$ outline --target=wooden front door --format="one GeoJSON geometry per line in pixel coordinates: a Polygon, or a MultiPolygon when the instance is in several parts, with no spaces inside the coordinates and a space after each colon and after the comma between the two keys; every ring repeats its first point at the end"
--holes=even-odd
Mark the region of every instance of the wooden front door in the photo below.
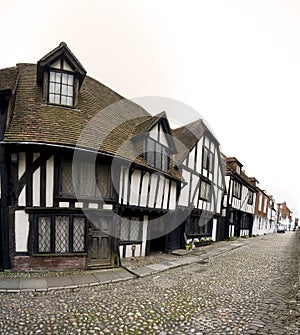
{"type": "Polygon", "coordinates": [[[88,245],[87,268],[92,269],[109,267],[113,266],[113,238],[108,234],[110,222],[109,218],[99,218],[96,225],[92,223],[89,224],[88,245]]]}

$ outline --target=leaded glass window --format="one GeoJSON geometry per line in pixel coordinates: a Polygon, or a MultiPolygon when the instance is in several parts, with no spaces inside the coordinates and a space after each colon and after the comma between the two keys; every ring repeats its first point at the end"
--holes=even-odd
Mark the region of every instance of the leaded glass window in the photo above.
{"type": "Polygon", "coordinates": [[[38,251],[41,252],[51,252],[51,234],[50,236],[51,228],[51,218],[49,217],[39,217],[38,220],[38,251]]]}
{"type": "Polygon", "coordinates": [[[208,201],[210,196],[210,184],[202,180],[200,184],[200,199],[208,201]]]}
{"type": "Polygon", "coordinates": [[[120,240],[126,241],[127,239],[128,241],[129,232],[130,228],[129,230],[129,224],[130,222],[126,219],[122,219],[121,223],[120,236],[120,240]]]}
{"type": "Polygon", "coordinates": [[[142,231],[142,226],[139,217],[129,217],[121,220],[120,240],[123,241],[141,241],[142,231]]]}
{"type": "Polygon", "coordinates": [[[98,192],[100,192],[100,195],[105,197],[106,196],[110,196],[111,194],[111,169],[109,165],[107,165],[97,164],[97,180],[98,192]]]}
{"type": "Polygon", "coordinates": [[[65,195],[74,195],[73,181],[72,178],[72,162],[70,161],[64,161],[62,162],[61,171],[61,185],[62,193],[65,195]]]}
{"type": "Polygon", "coordinates": [[[37,236],[36,251],[39,253],[66,253],[85,252],[86,246],[86,221],[85,217],[72,215],[53,215],[49,214],[49,215],[38,216],[36,221],[37,225],[37,236]]]}
{"type": "Polygon", "coordinates": [[[187,219],[185,230],[186,234],[190,236],[206,236],[210,234],[211,226],[211,217],[206,215],[203,213],[199,216],[192,216],[188,221],[187,219]]]}
{"type": "Polygon", "coordinates": [[[85,219],[80,217],[75,217],[73,223],[73,251],[76,252],[84,252],[85,248],[85,219]]]}
{"type": "Polygon", "coordinates": [[[69,106],[73,106],[74,102],[74,75],[61,72],[50,71],[49,80],[49,103],[51,103],[69,106]]]}
{"type": "Polygon", "coordinates": [[[60,194],[63,196],[75,196],[75,195],[95,198],[100,196],[105,197],[111,197],[111,174],[110,165],[105,165],[98,163],[95,164],[91,162],[83,162],[77,163],[74,167],[74,172],[72,175],[72,161],[61,161],[61,171],[60,194]],[[74,183],[75,189],[74,191],[73,183],[74,183]]]}
{"type": "Polygon", "coordinates": [[[67,216],[59,216],[55,217],[55,252],[58,253],[64,253],[69,252],[69,217],[67,216]]]}

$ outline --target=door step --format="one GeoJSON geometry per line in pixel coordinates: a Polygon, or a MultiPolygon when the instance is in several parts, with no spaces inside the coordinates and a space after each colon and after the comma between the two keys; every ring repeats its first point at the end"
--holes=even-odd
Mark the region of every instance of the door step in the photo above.
{"type": "Polygon", "coordinates": [[[115,267],[110,264],[112,263],[107,263],[109,264],[103,264],[87,265],[86,269],[87,268],[89,270],[105,269],[111,269],[115,267]]]}

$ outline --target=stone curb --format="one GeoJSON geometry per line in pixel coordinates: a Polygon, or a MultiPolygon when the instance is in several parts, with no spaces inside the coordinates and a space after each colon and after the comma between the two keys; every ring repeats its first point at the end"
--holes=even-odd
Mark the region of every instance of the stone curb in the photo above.
{"type": "Polygon", "coordinates": [[[195,255],[192,253],[186,256],[182,256],[175,261],[167,261],[140,267],[122,267],[111,269],[97,270],[87,273],[57,277],[35,278],[0,278],[0,293],[40,292],[44,292],[56,290],[71,289],[77,289],[83,287],[88,287],[130,280],[154,275],[177,267],[181,267],[206,261],[213,257],[217,257],[225,253],[250,244],[254,240],[245,240],[231,243],[227,246],[209,250],[205,254],[195,255]]]}

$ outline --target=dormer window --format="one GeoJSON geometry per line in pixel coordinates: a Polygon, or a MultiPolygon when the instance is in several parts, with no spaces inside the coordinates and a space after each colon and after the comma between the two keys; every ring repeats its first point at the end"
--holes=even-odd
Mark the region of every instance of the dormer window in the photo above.
{"type": "Polygon", "coordinates": [[[52,71],[51,69],[49,77],[49,103],[51,103],[69,106],[74,106],[74,75],[62,72],[52,71]]]}
{"type": "Polygon", "coordinates": [[[59,46],[40,60],[37,65],[37,82],[43,89],[43,95],[46,103],[70,107],[75,107],[78,100],[79,91],[85,77],[86,72],[75,56],[72,53],[65,43],[61,42],[59,46]]]}

